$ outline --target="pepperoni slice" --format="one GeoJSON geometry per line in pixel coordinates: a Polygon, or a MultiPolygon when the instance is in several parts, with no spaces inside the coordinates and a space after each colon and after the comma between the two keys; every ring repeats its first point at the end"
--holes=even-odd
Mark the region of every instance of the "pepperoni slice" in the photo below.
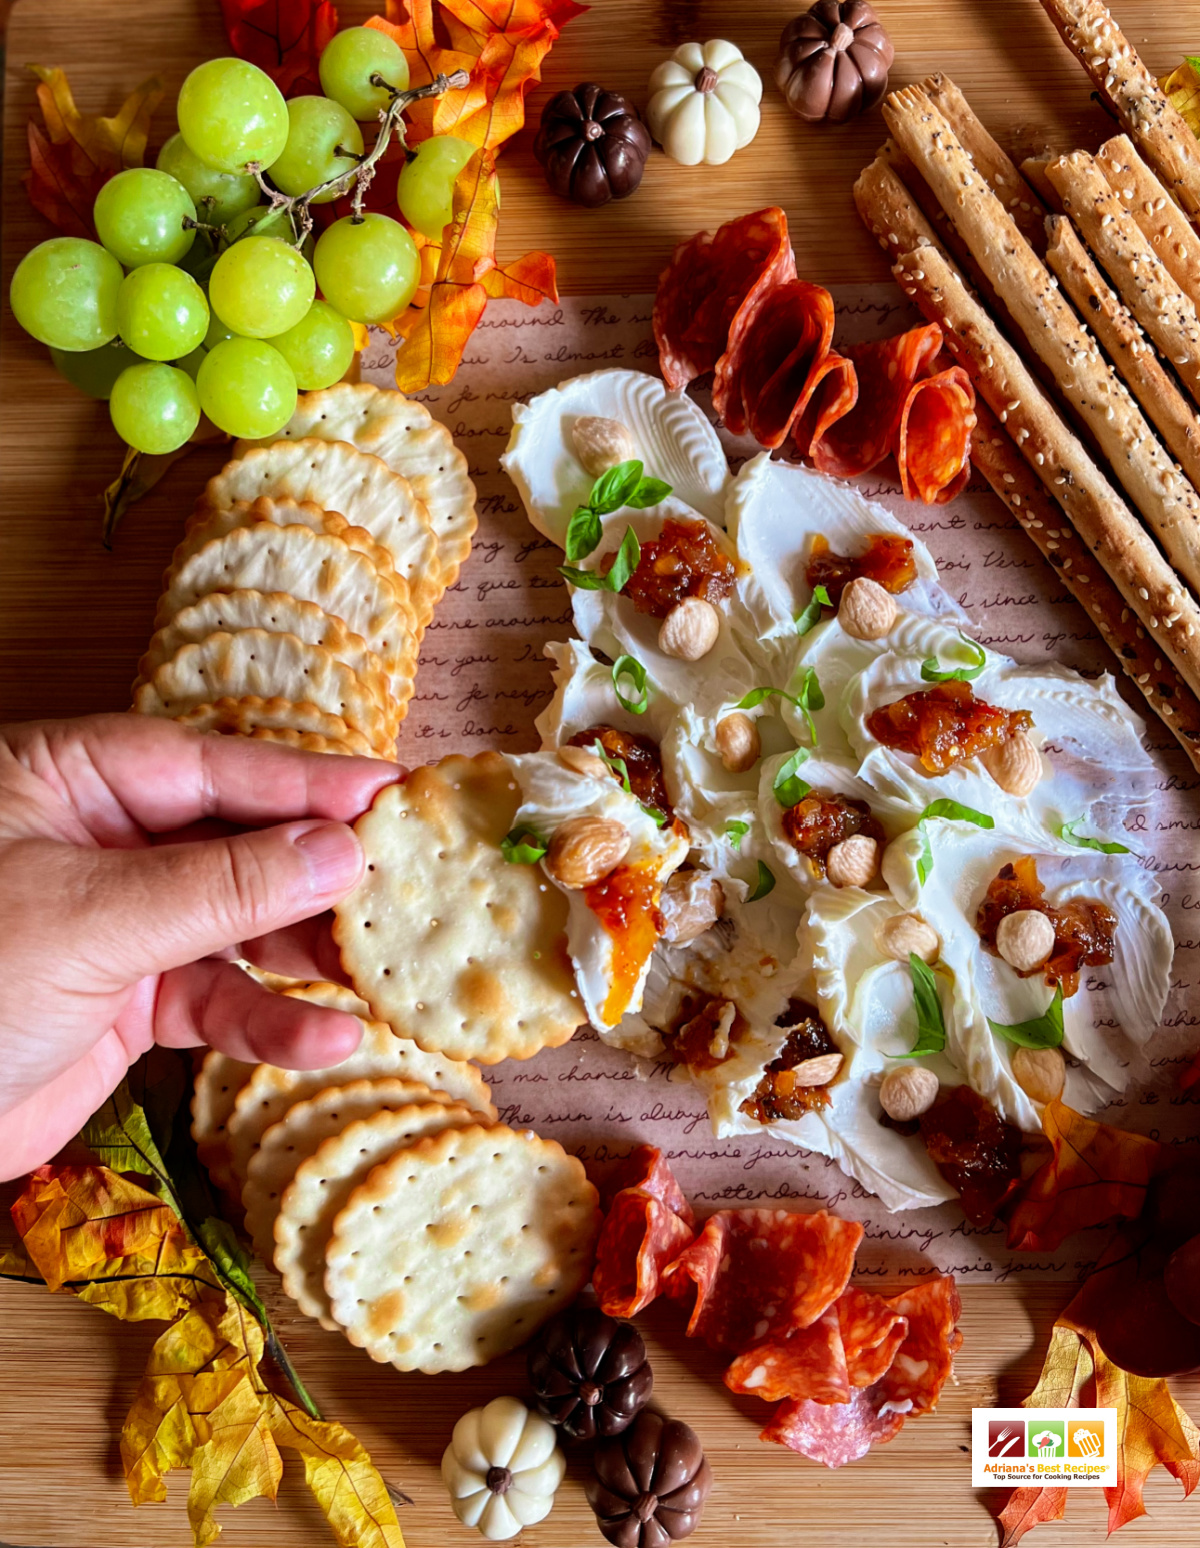
{"type": "Polygon", "coordinates": [[[952,1276],[935,1276],[897,1295],[887,1298],[892,1308],[907,1320],[907,1332],[888,1370],[871,1390],[879,1394],[883,1400],[899,1404],[911,1403],[911,1415],[916,1416],[932,1410],[951,1371],[954,1355],[961,1346],[962,1336],[957,1327],[962,1303],[952,1276]]]}
{"type": "Polygon", "coordinates": [[[814,1323],[784,1339],[754,1345],[736,1357],[724,1375],[724,1382],[733,1392],[760,1397],[767,1401],[807,1399],[820,1404],[847,1403],[852,1395],[837,1306],[834,1302],[814,1323]]]}
{"type": "Polygon", "coordinates": [[[836,1303],[849,1383],[854,1387],[867,1387],[879,1380],[890,1367],[908,1332],[908,1318],[886,1297],[850,1285],[836,1303]]]}
{"type": "Polygon", "coordinates": [[[869,471],[882,462],[898,443],[902,418],[913,384],[927,375],[942,347],[943,333],[937,324],[927,324],[890,339],[849,346],[845,352],[855,366],[859,381],[859,395],[853,410],[829,426],[809,447],[817,470],[846,479],[869,471]]]}
{"type": "Polygon", "coordinates": [[[718,363],[713,388],[713,404],[731,433],[741,435],[748,429],[761,446],[773,449],[782,445],[798,412],[807,403],[830,351],[836,314],[831,294],[822,287],[797,279],[772,288],[759,297],[738,346],[729,348],[718,363]]]}
{"type": "Polygon", "coordinates": [[[723,353],[736,354],[762,294],[795,278],[795,261],[788,237],[786,216],[780,208],[766,208],[725,224],[714,234],[702,232],[679,246],[659,280],[653,315],[653,324],[663,378],[671,389],[683,389],[692,380],[715,369],[723,353]]]}
{"type": "Polygon", "coordinates": [[[871,1390],[856,1389],[846,1403],[821,1404],[808,1400],[782,1402],[760,1435],[760,1439],[785,1446],[830,1468],[837,1468],[864,1457],[872,1446],[891,1441],[904,1425],[904,1414],[883,1408],[871,1390]]]}
{"type": "Polygon", "coordinates": [[[695,1287],[695,1299],[687,1330],[713,1347],[741,1352],[756,1344],[786,1336],[815,1322],[846,1288],[863,1228],[859,1223],[840,1219],[822,1211],[807,1215],[780,1210],[721,1211],[707,1219],[699,1236],[666,1270],[664,1278],[668,1292],[682,1299],[695,1287]]]}
{"type": "Polygon", "coordinates": [[[611,1316],[627,1319],[646,1307],[661,1292],[663,1270],[694,1240],[694,1214],[660,1150],[649,1145],[637,1148],[619,1170],[617,1180],[620,1184],[604,1221],[597,1246],[593,1284],[602,1309],[611,1316]]]}
{"type": "Polygon", "coordinates": [[[969,376],[961,366],[952,365],[914,383],[903,406],[896,448],[896,457],[905,498],[943,505],[963,491],[970,479],[970,454],[975,418],[975,392],[969,376]]]}

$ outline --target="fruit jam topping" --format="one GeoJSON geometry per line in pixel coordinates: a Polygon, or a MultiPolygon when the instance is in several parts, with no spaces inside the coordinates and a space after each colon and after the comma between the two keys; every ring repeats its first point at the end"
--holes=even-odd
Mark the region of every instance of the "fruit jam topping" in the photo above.
{"type": "Polygon", "coordinates": [[[747,1029],[733,1002],[717,997],[705,999],[689,994],[684,1000],[674,1031],[668,1032],[667,1039],[675,1062],[687,1065],[694,1073],[709,1070],[726,1061],[731,1055],[731,1044],[747,1029]]]}
{"type": "Polygon", "coordinates": [[[612,939],[611,981],[603,1011],[607,1024],[615,1024],[628,1008],[642,971],[662,932],[662,919],[657,907],[661,891],[655,863],[620,866],[608,876],[583,890],[584,901],[612,939]]]}
{"type": "Polygon", "coordinates": [[[926,771],[942,775],[953,766],[1003,742],[1034,724],[1028,710],[1010,711],[976,699],[969,683],[952,681],[912,693],[871,713],[867,721],[867,730],[881,745],[918,757],[926,771]]]}
{"type": "Polygon", "coordinates": [[[789,1029],[787,1039],[778,1057],[765,1068],[763,1075],[753,1094],[742,1103],[739,1110],[760,1124],[784,1120],[797,1120],[807,1112],[827,1106],[830,1100],[827,1086],[798,1085],[794,1070],[808,1060],[838,1052],[818,1011],[805,1001],[792,1000],[776,1024],[789,1029]]]}
{"type": "MultiPolygon", "coordinates": [[[[662,620],[681,602],[690,598],[699,598],[715,605],[727,598],[733,590],[736,574],[735,562],[721,550],[706,522],[668,517],[664,522],[659,537],[642,544],[638,565],[624,587],[622,595],[630,599],[637,611],[662,620]]],[[[601,562],[601,570],[606,574],[615,559],[615,551],[601,562]]]]}
{"type": "Polygon", "coordinates": [[[944,1092],[934,1106],[920,1117],[920,1129],[928,1154],[944,1178],[958,1191],[965,1216],[974,1225],[988,1224],[1020,1176],[1021,1131],[1003,1120],[991,1105],[968,1085],[961,1085],[944,1092]]]}
{"type": "Polygon", "coordinates": [[[917,574],[913,553],[914,546],[911,539],[897,535],[874,534],[869,538],[865,553],[854,557],[843,556],[833,551],[824,537],[819,535],[813,539],[806,575],[809,587],[824,586],[833,606],[838,606],[843,589],[854,579],[870,578],[892,594],[903,592],[916,578],[917,574]]]}
{"type": "Polygon", "coordinates": [[[782,820],[784,831],[796,850],[810,860],[819,875],[824,875],[826,858],[833,847],[850,836],[861,834],[883,844],[886,838],[883,828],[872,813],[867,803],[835,793],[829,794],[812,790],[805,798],[784,812],[782,820]]]}
{"type": "Polygon", "coordinates": [[[977,912],[976,927],[985,948],[996,954],[996,934],[1000,921],[1008,914],[1031,909],[1046,914],[1055,929],[1055,944],[1048,959],[1041,967],[1019,974],[1025,978],[1041,972],[1048,985],[1062,984],[1064,998],[1074,995],[1078,989],[1081,967],[1105,965],[1113,961],[1117,915],[1103,903],[1092,899],[1074,898],[1057,908],[1044,902],[1044,889],[1038,877],[1035,858],[1024,857],[1004,866],[990,884],[977,912]]]}
{"type": "Polygon", "coordinates": [[[569,745],[593,750],[598,741],[609,759],[623,759],[632,792],[636,799],[658,811],[670,821],[674,814],[666,790],[658,744],[651,737],[622,731],[607,725],[599,724],[570,737],[569,745]]]}

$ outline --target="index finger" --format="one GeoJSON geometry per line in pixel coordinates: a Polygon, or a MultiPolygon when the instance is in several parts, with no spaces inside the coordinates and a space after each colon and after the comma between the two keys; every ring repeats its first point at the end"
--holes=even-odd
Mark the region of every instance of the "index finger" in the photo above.
{"type": "Polygon", "coordinates": [[[208,817],[245,825],[260,825],[310,816],[348,823],[368,808],[381,788],[402,778],[405,771],[394,763],[360,757],[305,752],[265,740],[197,732],[164,719],[127,713],[9,727],[4,733],[13,754],[36,772],[51,773],[100,842],[109,842],[130,819],[149,833],[167,832],[208,817]]]}

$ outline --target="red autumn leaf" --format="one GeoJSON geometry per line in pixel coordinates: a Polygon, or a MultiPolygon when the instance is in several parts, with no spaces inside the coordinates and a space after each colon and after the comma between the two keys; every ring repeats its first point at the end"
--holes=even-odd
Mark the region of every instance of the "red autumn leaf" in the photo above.
{"type": "Polygon", "coordinates": [[[36,65],[30,67],[39,80],[37,95],[45,127],[30,119],[28,130],[30,168],[24,178],[31,204],[60,231],[71,236],[93,238],[92,206],[101,186],[120,169],[143,165],[151,117],[164,92],[160,78],[152,77],[136,88],[112,118],[80,113],[64,71],[36,65]]]}
{"type": "Polygon", "coordinates": [[[1087,1119],[1056,1099],[1047,1104],[1043,1116],[1043,1129],[1053,1148],[1052,1154],[1022,1187],[1009,1217],[1008,1245],[1020,1251],[1053,1251],[1071,1233],[1112,1220],[1136,1218],[1142,1209],[1147,1187],[1163,1156],[1163,1147],[1153,1140],[1087,1119]]]}
{"type": "Polygon", "coordinates": [[[221,0],[222,15],[231,50],[239,57],[265,70],[285,96],[319,93],[318,58],[338,28],[338,12],[330,0],[221,0]]]}

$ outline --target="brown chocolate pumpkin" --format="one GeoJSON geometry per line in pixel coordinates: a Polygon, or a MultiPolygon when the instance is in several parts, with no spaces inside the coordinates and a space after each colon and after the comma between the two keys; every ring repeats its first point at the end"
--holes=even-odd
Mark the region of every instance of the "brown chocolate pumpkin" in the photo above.
{"type": "Polygon", "coordinates": [[[593,83],[584,83],[547,101],[533,149],[552,192],[591,208],[632,194],[639,186],[652,143],[650,133],[632,102],[593,83]]]}
{"type": "Polygon", "coordinates": [[[893,46],[871,5],[864,0],[818,0],[806,14],[791,21],[782,32],[775,76],[791,110],[807,122],[843,123],[879,104],[887,89],[888,72],[895,56],[893,46]]]}

